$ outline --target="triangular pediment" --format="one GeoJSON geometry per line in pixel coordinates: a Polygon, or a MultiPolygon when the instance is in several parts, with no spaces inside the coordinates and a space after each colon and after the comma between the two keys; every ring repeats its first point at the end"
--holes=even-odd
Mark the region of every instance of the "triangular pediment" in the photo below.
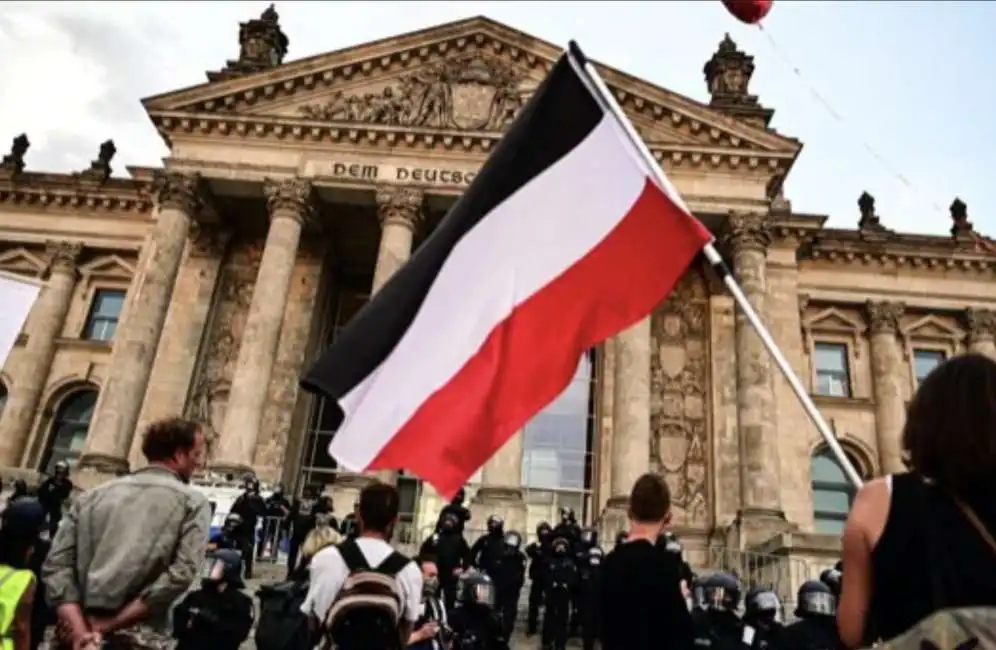
{"type": "Polygon", "coordinates": [[[834,307],[828,307],[805,319],[804,326],[810,329],[825,332],[856,333],[864,330],[864,326],[859,322],[845,313],[834,307]]]}
{"type": "Polygon", "coordinates": [[[18,247],[3,251],[0,255],[0,270],[7,272],[30,277],[35,277],[44,272],[47,266],[46,261],[42,258],[22,247],[18,247]]]}
{"type": "MultiPolygon", "coordinates": [[[[142,102],[165,136],[171,125],[194,123],[224,115],[241,120],[256,118],[305,130],[317,123],[347,126],[367,125],[379,128],[500,134],[562,52],[561,48],[487,18],[477,17],[296,61],[234,79],[213,82],[149,98],[142,102]]],[[[798,141],[723,114],[699,102],[658,87],[600,64],[600,72],[647,143],[682,145],[699,149],[738,149],[793,157],[801,147],[798,141]]]]}
{"type": "Polygon", "coordinates": [[[964,336],[964,332],[944,320],[932,314],[928,314],[908,324],[903,330],[903,335],[908,338],[943,340],[957,340],[964,336]]]}
{"type": "Polygon", "coordinates": [[[134,266],[129,263],[117,255],[111,254],[99,256],[80,266],[80,272],[85,277],[97,277],[111,279],[130,280],[134,272],[134,266]]]}

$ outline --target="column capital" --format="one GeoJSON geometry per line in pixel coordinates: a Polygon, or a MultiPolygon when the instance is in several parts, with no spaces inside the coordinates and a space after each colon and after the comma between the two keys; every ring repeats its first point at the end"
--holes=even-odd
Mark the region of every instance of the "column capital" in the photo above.
{"type": "Polygon", "coordinates": [[[970,341],[993,340],[996,336],[996,314],[993,310],[968,307],[963,314],[963,319],[968,335],[970,341]]]}
{"type": "Polygon", "coordinates": [[[162,171],[156,174],[153,183],[153,191],[156,201],[161,208],[178,210],[190,217],[197,215],[205,206],[205,200],[203,180],[199,173],[184,173],[172,171],[162,171]]]}
{"type": "Polygon", "coordinates": [[[905,311],[904,303],[885,301],[878,301],[868,300],[865,306],[865,316],[869,329],[872,334],[884,333],[889,334],[897,334],[899,330],[899,322],[905,311]]]}
{"type": "Polygon", "coordinates": [[[72,275],[77,272],[77,263],[84,247],[81,242],[65,241],[48,241],[45,245],[46,250],[47,264],[46,272],[51,273],[63,273],[72,275]]]}
{"type": "Polygon", "coordinates": [[[282,180],[266,179],[263,186],[263,190],[271,220],[278,215],[296,219],[303,224],[312,218],[314,208],[313,203],[313,187],[311,182],[306,179],[296,177],[282,180]]]}
{"type": "Polygon", "coordinates": [[[187,234],[190,244],[189,254],[193,257],[205,257],[212,258],[221,257],[224,253],[231,235],[231,231],[218,225],[194,221],[187,234]]]}
{"type": "Polygon", "coordinates": [[[733,252],[745,251],[766,252],[771,243],[772,239],[770,224],[766,216],[757,213],[731,212],[728,217],[725,232],[723,238],[724,244],[733,252]]]}
{"type": "Polygon", "coordinates": [[[422,208],[424,200],[424,192],[419,188],[399,186],[381,186],[376,189],[376,200],[378,208],[378,217],[382,227],[392,224],[402,226],[414,231],[422,216],[422,208]]]}

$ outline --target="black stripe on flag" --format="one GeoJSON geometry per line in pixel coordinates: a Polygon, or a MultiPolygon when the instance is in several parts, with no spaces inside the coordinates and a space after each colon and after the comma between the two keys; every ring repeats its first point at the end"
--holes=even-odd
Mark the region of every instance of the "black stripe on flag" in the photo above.
{"type": "Polygon", "coordinates": [[[437,227],[410,259],[342,329],[332,346],[325,350],[300,381],[305,390],[339,400],[372,373],[388,357],[411,324],[444,263],[456,244],[495,208],[581,143],[596,127],[605,115],[564,54],[556,63],[489,157],[471,184],[437,227]]]}

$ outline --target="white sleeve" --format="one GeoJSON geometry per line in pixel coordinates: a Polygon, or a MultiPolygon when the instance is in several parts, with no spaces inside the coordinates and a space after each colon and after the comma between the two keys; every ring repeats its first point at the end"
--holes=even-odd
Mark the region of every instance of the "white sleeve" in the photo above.
{"type": "Polygon", "coordinates": [[[338,551],[335,547],[330,547],[317,554],[312,560],[310,567],[311,577],[309,590],[301,609],[302,613],[314,616],[322,621],[334,602],[343,584],[348,576],[348,570],[338,551]]]}
{"type": "Polygon", "coordinates": [[[407,565],[398,575],[398,581],[404,602],[404,609],[403,618],[409,622],[414,623],[418,618],[419,610],[423,585],[423,580],[420,569],[413,561],[407,565]]]}

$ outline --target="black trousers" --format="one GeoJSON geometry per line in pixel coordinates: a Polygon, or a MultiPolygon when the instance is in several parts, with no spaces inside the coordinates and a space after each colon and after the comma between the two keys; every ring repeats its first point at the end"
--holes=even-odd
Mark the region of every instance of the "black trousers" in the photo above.
{"type": "Polygon", "coordinates": [[[253,536],[239,537],[235,540],[237,549],[242,555],[243,569],[243,575],[245,579],[251,579],[253,574],[255,545],[253,536]]]}
{"type": "Polygon", "coordinates": [[[570,621],[570,593],[562,592],[547,592],[543,616],[542,643],[543,650],[565,650],[567,641],[570,621]]]}
{"type": "Polygon", "coordinates": [[[527,630],[527,634],[534,634],[538,631],[539,615],[540,609],[543,603],[544,586],[542,578],[534,578],[531,582],[528,597],[527,630]]]}
{"type": "Polygon", "coordinates": [[[509,640],[513,632],[518,611],[519,593],[501,595],[497,603],[500,615],[504,637],[509,640]]]}

